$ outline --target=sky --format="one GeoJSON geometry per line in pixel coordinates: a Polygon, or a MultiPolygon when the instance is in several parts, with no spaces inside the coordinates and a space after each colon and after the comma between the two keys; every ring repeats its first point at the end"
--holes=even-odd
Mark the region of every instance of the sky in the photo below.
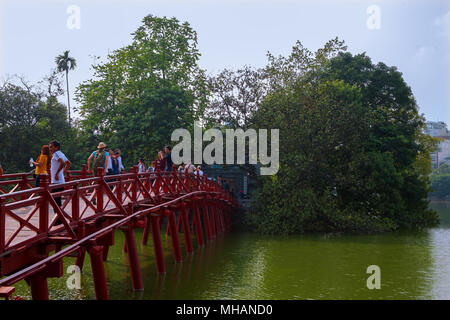
{"type": "MultiPolygon", "coordinates": [[[[95,62],[94,56],[105,57],[108,52],[130,44],[132,40],[131,34],[139,27],[144,16],[151,14],[158,16],[176,17],[180,21],[187,21],[198,34],[198,45],[201,55],[199,63],[211,75],[225,68],[237,69],[245,65],[263,67],[267,61],[266,55],[268,51],[275,55],[288,55],[297,39],[309,50],[317,50],[329,40],[336,37],[346,42],[349,51],[355,54],[365,52],[375,63],[380,62],[397,67],[412,90],[420,109],[428,121],[445,121],[450,127],[450,0],[302,0],[226,0],[193,1],[169,0],[162,1],[146,0],[77,0],[66,1],[18,0],[0,0],[0,81],[15,74],[20,75],[32,83],[37,83],[55,67],[54,58],[68,49],[77,62],[77,68],[69,74],[71,97],[76,86],[92,77],[91,65],[95,62]],[[74,6],[80,14],[70,10],[74,6]]],[[[61,97],[61,102],[67,103],[66,97],[61,97]]],[[[76,105],[72,98],[71,105],[76,105]]]]}

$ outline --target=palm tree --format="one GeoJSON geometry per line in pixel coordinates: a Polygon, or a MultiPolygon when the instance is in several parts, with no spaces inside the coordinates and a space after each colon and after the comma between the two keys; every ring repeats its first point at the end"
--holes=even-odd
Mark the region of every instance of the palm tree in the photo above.
{"type": "Polygon", "coordinates": [[[69,93],[68,74],[69,70],[73,70],[76,66],[76,61],[73,57],[69,57],[69,50],[65,51],[63,55],[60,55],[55,58],[55,61],[57,65],[57,71],[60,72],[64,72],[64,70],[66,75],[67,93],[68,105],[68,109],[69,127],[71,122],[70,111],[70,102],[69,93]]]}

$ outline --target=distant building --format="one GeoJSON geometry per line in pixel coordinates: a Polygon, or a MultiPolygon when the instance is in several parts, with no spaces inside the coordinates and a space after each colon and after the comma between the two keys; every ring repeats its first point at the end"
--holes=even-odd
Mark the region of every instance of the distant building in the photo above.
{"type": "Polygon", "coordinates": [[[204,165],[203,168],[204,173],[210,178],[217,178],[218,176],[222,176],[222,179],[228,183],[230,190],[234,195],[240,202],[250,199],[253,192],[256,188],[256,182],[255,178],[250,175],[248,171],[238,166],[226,165],[219,165],[204,165]]]}
{"type": "Polygon", "coordinates": [[[439,121],[441,122],[427,122],[425,132],[427,134],[434,137],[444,139],[439,144],[437,150],[431,154],[432,164],[433,168],[437,168],[444,163],[450,164],[450,133],[445,122],[439,121]]]}

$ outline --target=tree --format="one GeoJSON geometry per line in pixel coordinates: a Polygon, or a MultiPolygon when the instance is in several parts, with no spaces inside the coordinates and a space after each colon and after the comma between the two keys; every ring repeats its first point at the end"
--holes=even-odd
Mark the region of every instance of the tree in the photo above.
{"type": "Polygon", "coordinates": [[[450,196],[450,174],[441,174],[439,175],[433,175],[431,178],[431,186],[433,191],[432,195],[437,197],[440,198],[444,198],[450,196]]]}
{"type": "Polygon", "coordinates": [[[142,24],[133,34],[132,43],[109,54],[105,62],[93,66],[94,78],[83,83],[76,90],[76,99],[80,104],[81,124],[84,131],[95,133],[99,139],[121,147],[125,159],[137,160],[137,156],[153,157],[162,146],[169,143],[171,130],[178,128],[193,129],[193,121],[201,116],[206,105],[207,88],[205,72],[198,67],[198,60],[200,55],[197,48],[197,35],[187,22],[181,23],[175,18],[157,17],[149,15],[142,20],[142,24]]]}
{"type": "Polygon", "coordinates": [[[33,91],[30,85],[20,85],[9,82],[5,82],[0,89],[0,161],[8,172],[20,172],[29,168],[28,163],[29,158],[38,154],[41,146],[41,137],[37,128],[44,106],[44,102],[40,100],[39,94],[33,91]]]}
{"type": "Polygon", "coordinates": [[[259,128],[280,128],[280,169],[276,176],[261,179],[259,191],[249,223],[263,233],[291,233],[307,231],[326,231],[369,232],[432,226],[439,222],[436,213],[428,209],[427,197],[430,187],[425,165],[430,159],[423,155],[432,149],[433,141],[429,141],[423,136],[424,119],[418,113],[414,97],[398,71],[381,63],[374,65],[364,54],[353,56],[342,49],[342,43],[335,41],[313,54],[297,45],[288,59],[282,58],[269,62],[271,89],[255,116],[255,122],[259,128]]]}
{"type": "MultiPolygon", "coordinates": [[[[48,90],[43,90],[39,87],[28,83],[25,79],[16,77],[3,83],[0,89],[0,161],[8,172],[21,172],[30,170],[28,163],[30,157],[36,158],[40,153],[41,146],[54,139],[60,140],[66,153],[71,159],[80,159],[79,153],[82,149],[77,144],[82,137],[83,133],[75,128],[70,127],[67,120],[67,107],[57,101],[58,90],[55,89],[55,79],[51,80],[46,77],[43,83],[48,90]]],[[[79,169],[78,162],[75,167],[79,169]]]]}
{"type": "Polygon", "coordinates": [[[265,75],[262,70],[256,70],[247,65],[236,71],[225,69],[215,76],[209,77],[208,81],[209,89],[209,105],[206,111],[205,117],[209,122],[235,129],[240,128],[244,130],[252,126],[252,119],[267,91],[265,79],[265,75]]]}
{"type": "Polygon", "coordinates": [[[62,55],[58,55],[55,59],[55,61],[57,65],[57,71],[60,72],[65,72],[66,78],[67,92],[68,106],[68,110],[69,126],[71,122],[70,111],[70,102],[69,91],[68,74],[69,70],[74,70],[76,66],[76,61],[73,57],[69,57],[69,52],[67,49],[62,55]]]}

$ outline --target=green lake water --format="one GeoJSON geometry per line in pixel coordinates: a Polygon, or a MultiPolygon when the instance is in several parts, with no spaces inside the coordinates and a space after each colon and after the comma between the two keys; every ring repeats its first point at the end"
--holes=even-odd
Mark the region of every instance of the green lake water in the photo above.
{"type": "MultiPolygon", "coordinates": [[[[440,227],[419,232],[403,232],[375,235],[347,235],[343,236],[317,235],[306,235],[285,237],[230,233],[220,236],[203,248],[196,248],[193,254],[187,255],[183,247],[183,262],[176,264],[172,254],[170,238],[163,237],[163,247],[167,271],[166,275],[157,275],[152,246],[138,246],[139,255],[145,290],[141,292],[133,292],[126,253],[122,253],[124,238],[121,230],[115,233],[115,246],[110,248],[108,260],[105,264],[110,299],[450,299],[450,202],[433,202],[432,207],[439,212],[441,223],[440,227]],[[381,271],[381,289],[369,290],[366,285],[369,265],[378,265],[381,271]]],[[[95,299],[89,260],[87,255],[81,279],[81,289],[68,289],[66,285],[69,273],[58,279],[49,279],[50,299],[95,299]]],[[[30,298],[29,288],[23,280],[17,284],[16,294],[26,299],[30,298]]],[[[65,269],[74,262],[75,258],[64,258],[65,269]]],[[[139,242],[141,234],[138,230],[135,235],[139,242]]]]}

